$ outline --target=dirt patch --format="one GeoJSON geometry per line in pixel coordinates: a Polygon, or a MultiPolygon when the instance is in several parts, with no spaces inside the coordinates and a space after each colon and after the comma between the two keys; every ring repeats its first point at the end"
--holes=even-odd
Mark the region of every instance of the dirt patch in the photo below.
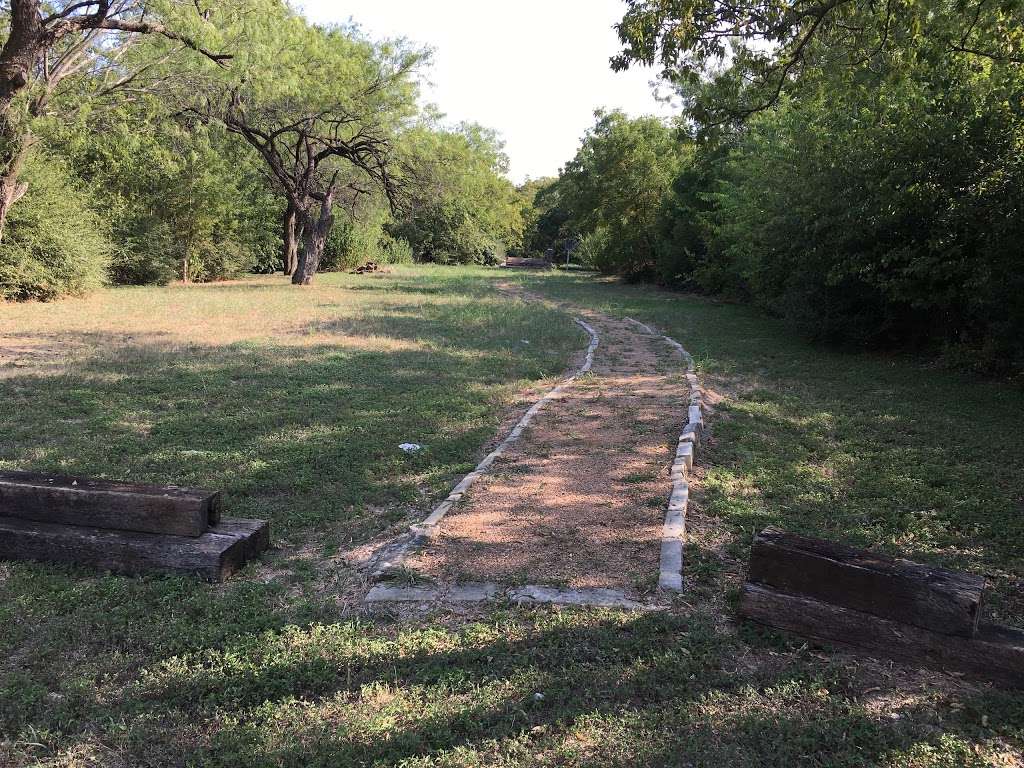
{"type": "Polygon", "coordinates": [[[687,417],[686,381],[678,356],[661,340],[647,335],[629,323],[586,312],[583,316],[601,336],[591,373],[573,382],[538,415],[523,437],[443,520],[437,539],[405,562],[410,570],[437,581],[489,581],[556,585],[577,588],[613,588],[635,593],[651,592],[657,583],[661,531],[670,484],[668,475],[679,432],[687,417]]]}

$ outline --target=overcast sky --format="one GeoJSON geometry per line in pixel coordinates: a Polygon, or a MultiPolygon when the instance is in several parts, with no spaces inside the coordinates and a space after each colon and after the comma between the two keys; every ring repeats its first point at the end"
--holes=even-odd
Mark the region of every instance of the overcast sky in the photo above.
{"type": "Polygon", "coordinates": [[[649,84],[656,74],[644,68],[616,74],[609,69],[608,58],[619,50],[612,24],[622,19],[622,0],[397,0],[300,0],[300,7],[316,22],[343,22],[353,19],[374,37],[405,37],[435,49],[425,101],[437,104],[451,122],[469,120],[497,129],[505,139],[513,181],[552,175],[574,154],[581,136],[592,123],[595,108],[621,108],[633,115],[672,113],[654,99],[649,84]]]}

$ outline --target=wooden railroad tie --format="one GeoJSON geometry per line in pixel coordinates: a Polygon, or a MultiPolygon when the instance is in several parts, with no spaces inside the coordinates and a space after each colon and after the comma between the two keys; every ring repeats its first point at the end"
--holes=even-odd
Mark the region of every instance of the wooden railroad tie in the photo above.
{"type": "Polygon", "coordinates": [[[749,576],[741,591],[739,612],[743,616],[764,625],[814,639],[863,649],[871,654],[938,669],[966,672],[1009,687],[1024,687],[1024,630],[979,622],[985,584],[984,577],[929,566],[769,528],[755,537],[751,553],[749,576]]]}
{"type": "Polygon", "coordinates": [[[158,486],[36,473],[0,471],[0,559],[37,561],[92,566],[119,573],[131,574],[158,571],[198,575],[210,581],[222,581],[244,566],[247,561],[269,547],[269,525],[266,521],[222,518],[220,492],[174,486],[158,486]]]}

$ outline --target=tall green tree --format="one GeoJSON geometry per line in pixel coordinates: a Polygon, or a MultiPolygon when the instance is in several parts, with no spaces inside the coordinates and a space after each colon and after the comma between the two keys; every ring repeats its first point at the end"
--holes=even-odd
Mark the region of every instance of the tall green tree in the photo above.
{"type": "Polygon", "coordinates": [[[775,0],[733,4],[712,0],[627,0],[628,9],[618,29],[624,48],[612,65],[619,70],[638,63],[659,65],[683,98],[687,117],[701,138],[696,158],[677,179],[675,223],[692,223],[662,239],[681,241],[696,233],[694,259],[678,264],[683,284],[754,300],[772,312],[792,318],[816,336],[847,343],[945,345],[966,350],[987,369],[1024,369],[1024,292],[1020,255],[1024,128],[1024,4],[1020,0],[992,3],[982,0],[815,0],[809,3],[775,0]]]}
{"type": "Polygon", "coordinates": [[[564,255],[566,234],[564,230],[564,225],[568,218],[568,213],[559,206],[557,177],[545,177],[537,179],[529,179],[517,188],[523,207],[523,239],[522,252],[527,255],[532,254],[542,255],[550,251],[551,255],[564,255]]]}
{"type": "Polygon", "coordinates": [[[451,129],[441,128],[429,121],[407,132],[403,140],[408,176],[405,192],[406,204],[389,229],[396,236],[410,243],[417,259],[442,263],[498,263],[507,249],[521,247],[523,230],[522,205],[514,186],[507,178],[508,160],[500,140],[495,132],[474,124],[463,124],[451,129]]]}
{"type": "Polygon", "coordinates": [[[1024,77],[1016,67],[949,58],[925,47],[913,67],[901,59],[880,67],[837,70],[805,83],[798,95],[755,119],[732,151],[718,196],[719,226],[715,249],[722,270],[731,271],[757,301],[804,324],[821,337],[861,343],[951,343],[974,349],[991,369],[1024,365],[1020,331],[1024,326],[1024,283],[1018,242],[1024,235],[1024,77]]]}
{"type": "Polygon", "coordinates": [[[374,43],[353,28],[324,28],[313,26],[291,9],[279,6],[269,8],[261,24],[246,30],[245,47],[219,82],[191,102],[191,110],[205,119],[218,122],[252,146],[262,159],[267,177],[287,203],[282,226],[285,258],[289,260],[296,249],[292,243],[302,241],[295,263],[283,265],[296,284],[309,284],[317,270],[335,220],[335,205],[354,208],[359,197],[380,193],[393,205],[398,205],[400,174],[396,166],[395,135],[416,110],[416,68],[425,61],[425,53],[398,42],[374,43]]]}
{"type": "Polygon", "coordinates": [[[136,92],[161,81],[148,79],[148,68],[160,63],[165,76],[169,71],[166,64],[183,49],[190,49],[209,61],[223,65],[231,55],[211,48],[221,42],[210,19],[211,11],[202,9],[199,3],[183,0],[51,0],[12,0],[0,6],[3,40],[0,50],[0,239],[11,207],[24,196],[28,188],[21,175],[34,141],[33,123],[38,119],[54,113],[56,105],[69,103],[60,97],[62,90],[83,88],[95,96],[106,97],[129,86],[136,92]],[[157,37],[165,43],[153,59],[141,60],[132,54],[136,43],[142,37],[157,37]]]}
{"type": "Polygon", "coordinates": [[[782,94],[808,74],[841,68],[858,69],[886,58],[897,58],[912,65],[924,44],[936,56],[951,60],[1021,65],[1024,61],[1024,1],[1012,0],[995,3],[985,0],[747,0],[736,2],[717,0],[627,0],[627,11],[617,29],[624,49],[611,60],[613,68],[620,70],[635,64],[660,65],[664,76],[677,84],[689,98],[695,118],[707,124],[738,120],[775,105],[782,94]]]}
{"type": "Polygon", "coordinates": [[[95,211],[102,212],[115,247],[109,277],[115,283],[164,283],[174,279],[204,281],[236,276],[254,269],[264,269],[269,259],[277,263],[279,202],[260,175],[261,166],[254,152],[220,127],[173,115],[171,105],[152,95],[109,109],[82,112],[76,121],[54,121],[38,127],[39,136],[50,152],[63,156],[89,191],[95,211]]]}
{"type": "Polygon", "coordinates": [[[595,125],[588,131],[577,154],[563,169],[558,184],[559,201],[568,214],[567,226],[583,238],[580,247],[586,260],[602,271],[640,277],[653,275],[658,254],[658,224],[668,195],[689,153],[688,144],[681,140],[678,131],[655,117],[630,118],[621,111],[597,112],[595,125]]]}

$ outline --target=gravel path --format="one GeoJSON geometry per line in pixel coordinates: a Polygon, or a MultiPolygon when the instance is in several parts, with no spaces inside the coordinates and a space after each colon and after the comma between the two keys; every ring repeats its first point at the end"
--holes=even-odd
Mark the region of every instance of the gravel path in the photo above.
{"type": "Polygon", "coordinates": [[[591,372],[570,383],[538,414],[529,428],[445,517],[431,543],[405,560],[407,569],[442,582],[497,582],[505,584],[543,584],[577,588],[612,588],[643,595],[657,587],[664,509],[671,486],[669,474],[681,427],[686,423],[688,400],[685,372],[676,353],[662,339],[648,335],[635,324],[584,311],[581,315],[601,336],[591,372]]]}

